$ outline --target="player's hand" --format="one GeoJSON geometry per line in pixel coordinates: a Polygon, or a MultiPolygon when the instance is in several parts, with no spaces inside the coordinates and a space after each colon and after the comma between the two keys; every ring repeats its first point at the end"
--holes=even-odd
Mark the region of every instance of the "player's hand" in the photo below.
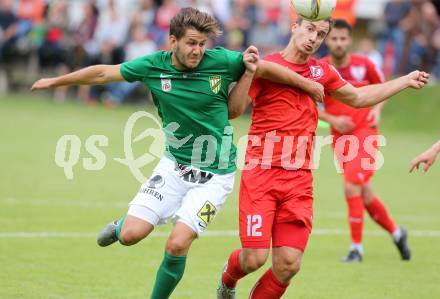
{"type": "Polygon", "coordinates": [[[434,163],[436,159],[438,153],[436,149],[435,148],[431,148],[429,149],[412,160],[410,164],[410,168],[409,172],[411,173],[415,168],[419,169],[419,166],[424,163],[425,165],[422,171],[426,173],[429,169],[434,163]]]}
{"type": "Polygon", "coordinates": [[[304,89],[315,102],[323,102],[325,95],[325,91],[323,85],[319,83],[309,79],[306,80],[310,81],[304,87],[304,89]]]}
{"type": "Polygon", "coordinates": [[[337,116],[332,120],[331,124],[334,128],[335,130],[341,134],[345,134],[353,130],[355,126],[350,116],[337,116]]]}
{"type": "Polygon", "coordinates": [[[254,46],[249,46],[243,53],[243,61],[245,65],[246,69],[246,71],[250,73],[255,74],[256,70],[257,70],[257,66],[259,59],[259,54],[258,49],[254,46]]]}
{"type": "Polygon", "coordinates": [[[55,80],[51,78],[47,78],[49,79],[41,79],[37,81],[32,85],[31,90],[32,91],[41,90],[46,89],[53,88],[55,83],[55,80]]]}
{"type": "Polygon", "coordinates": [[[430,75],[428,73],[419,71],[414,71],[406,75],[409,81],[409,83],[408,81],[409,87],[416,89],[420,89],[422,88],[428,83],[430,75]]]}
{"type": "Polygon", "coordinates": [[[372,128],[376,128],[380,124],[381,118],[381,110],[377,108],[372,108],[367,116],[367,120],[370,124],[371,129],[372,128]]]}

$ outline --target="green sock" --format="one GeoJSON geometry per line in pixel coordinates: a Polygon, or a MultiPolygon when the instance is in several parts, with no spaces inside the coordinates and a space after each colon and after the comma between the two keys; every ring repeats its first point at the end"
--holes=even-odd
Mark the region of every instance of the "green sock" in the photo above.
{"type": "Polygon", "coordinates": [[[173,256],[165,252],[164,258],[158,270],[152,294],[150,298],[153,299],[167,299],[172,293],[182,277],[184,273],[185,266],[186,260],[186,256],[173,256]]]}
{"type": "Polygon", "coordinates": [[[121,218],[117,221],[116,237],[117,235],[118,240],[122,243],[120,240],[120,235],[123,223],[124,223],[126,216],[125,216],[121,218]]]}

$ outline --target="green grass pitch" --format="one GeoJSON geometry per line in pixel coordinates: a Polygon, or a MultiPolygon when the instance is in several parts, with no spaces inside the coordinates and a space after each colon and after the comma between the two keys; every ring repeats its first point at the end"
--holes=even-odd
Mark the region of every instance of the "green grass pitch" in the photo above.
{"type": "MultiPolygon", "coordinates": [[[[146,107],[128,105],[110,111],[100,107],[87,107],[71,102],[61,105],[52,103],[43,93],[37,96],[13,95],[0,97],[0,299],[21,298],[31,299],[42,298],[84,299],[149,298],[157,268],[162,259],[165,240],[171,226],[160,227],[152,236],[133,247],[124,247],[117,244],[106,248],[99,248],[94,239],[105,223],[124,214],[128,203],[137,192],[139,184],[127,168],[112,159],[123,157],[123,128],[128,117],[135,111],[146,107]],[[67,180],[62,169],[54,163],[55,147],[58,139],[65,134],[77,134],[82,142],[79,163],[73,168],[74,180],[67,180]],[[84,149],[85,140],[91,135],[107,135],[110,144],[102,149],[108,161],[101,171],[86,171],[82,165],[82,159],[90,156],[84,149]]],[[[387,145],[381,149],[385,157],[385,164],[373,180],[374,189],[387,205],[395,220],[409,228],[413,259],[410,263],[401,262],[389,236],[370,220],[366,219],[364,243],[365,251],[363,264],[347,265],[339,262],[340,257],[347,252],[349,243],[341,176],[336,173],[333,165],[331,149],[326,146],[321,159],[321,167],[315,173],[315,232],[312,236],[304,258],[301,272],[293,281],[284,298],[309,299],[433,299],[440,298],[440,169],[440,161],[426,174],[408,174],[408,163],[417,154],[440,138],[438,88],[431,87],[420,93],[407,92],[391,101],[385,108],[382,133],[387,139],[387,145]]],[[[190,253],[185,275],[172,296],[177,299],[202,299],[215,298],[215,291],[222,266],[230,252],[239,246],[239,238],[232,233],[237,229],[238,216],[237,209],[238,173],[234,191],[219,215],[207,231],[212,233],[196,241],[190,253]]],[[[244,278],[239,284],[237,298],[246,298],[254,283],[265,269],[244,278]]],[[[236,138],[246,133],[250,120],[247,115],[233,122],[236,138]]],[[[138,155],[149,145],[147,140],[136,145],[135,151],[138,155]]],[[[154,163],[142,169],[146,176],[154,163]]],[[[139,132],[150,124],[139,124],[139,132]]],[[[329,134],[321,129],[317,134],[329,134]]]]}

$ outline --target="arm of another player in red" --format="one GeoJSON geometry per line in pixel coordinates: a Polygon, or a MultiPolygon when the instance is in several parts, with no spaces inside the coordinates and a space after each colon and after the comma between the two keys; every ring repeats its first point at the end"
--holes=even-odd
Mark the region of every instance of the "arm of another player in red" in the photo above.
{"type": "Polygon", "coordinates": [[[438,154],[440,153],[440,141],[439,141],[430,148],[428,150],[421,154],[411,161],[410,166],[410,172],[412,172],[415,168],[419,168],[420,164],[425,163],[425,166],[423,170],[426,173],[429,169],[434,163],[438,154]]]}

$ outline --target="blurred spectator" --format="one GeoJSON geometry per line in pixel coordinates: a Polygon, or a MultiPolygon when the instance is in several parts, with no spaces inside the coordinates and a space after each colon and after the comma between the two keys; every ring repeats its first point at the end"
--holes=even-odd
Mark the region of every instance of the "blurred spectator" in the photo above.
{"type": "MultiPolygon", "coordinates": [[[[184,6],[192,6],[211,13],[216,16],[224,32],[222,36],[210,42],[210,46],[224,46],[232,50],[242,51],[251,44],[258,47],[262,56],[275,51],[290,39],[292,21],[295,15],[288,0],[96,0],[0,0],[0,63],[6,60],[14,64],[13,71],[18,62],[28,63],[26,71],[30,80],[32,74],[38,72],[38,61],[43,72],[55,70],[58,74],[93,64],[115,64],[162,49],[168,49],[169,20],[184,6]],[[21,59],[9,59],[18,55],[21,59]]],[[[409,71],[417,67],[433,72],[436,77],[440,77],[440,22],[438,14],[440,7],[440,0],[388,0],[385,5],[384,16],[386,27],[378,42],[382,57],[375,49],[373,40],[366,38],[361,41],[360,50],[388,74],[409,71]]],[[[135,87],[116,84],[107,90],[104,102],[114,105],[122,102],[135,87]]],[[[342,16],[352,24],[356,21],[352,9],[358,0],[338,0],[337,9],[333,16],[342,16]]],[[[89,103],[90,99],[97,98],[99,88],[94,88],[90,91],[81,87],[77,96],[89,103]]],[[[66,95],[66,90],[56,89],[55,98],[62,101],[66,95]]],[[[9,73],[0,67],[0,85],[4,85],[1,76],[9,73]]],[[[326,55],[326,47],[322,46],[316,56],[326,55]]]]}
{"type": "Polygon", "coordinates": [[[139,3],[139,8],[134,14],[132,20],[132,24],[138,25],[139,24],[143,26],[145,30],[149,31],[153,29],[155,21],[156,9],[153,0],[140,0],[139,3]]]}
{"type": "MultiPolygon", "coordinates": [[[[83,15],[83,19],[73,31],[72,50],[72,55],[73,69],[86,67],[92,63],[94,44],[93,38],[96,30],[98,19],[98,11],[96,6],[91,2],[86,2],[82,4],[83,15]]],[[[88,102],[90,87],[88,86],[80,86],[78,90],[78,98],[85,102],[88,102]]]]}
{"type": "MultiPolygon", "coordinates": [[[[140,57],[152,54],[157,51],[156,44],[150,39],[148,37],[143,26],[142,25],[138,25],[132,28],[130,40],[125,48],[126,58],[127,61],[130,61],[140,57]]],[[[110,108],[118,105],[122,103],[137,87],[142,84],[139,82],[130,83],[128,82],[120,82],[107,85],[108,92],[103,102],[105,106],[110,108]]]]}
{"type": "Polygon", "coordinates": [[[379,47],[381,52],[385,57],[386,63],[390,65],[392,74],[398,74],[401,61],[403,44],[404,46],[405,35],[400,27],[400,23],[408,14],[411,8],[411,4],[409,0],[391,0],[385,5],[384,14],[384,18],[386,25],[386,30],[383,37],[381,38],[379,47]],[[392,60],[391,63],[387,61],[392,60]]]}
{"type": "MultiPolygon", "coordinates": [[[[258,0],[259,15],[256,16],[260,17],[264,22],[268,22],[270,25],[277,26],[279,21],[280,20],[282,11],[281,10],[281,0],[273,0],[269,1],[263,0],[258,0]]],[[[254,20],[258,22],[258,19],[254,20]]]]}
{"type": "Polygon", "coordinates": [[[73,33],[73,60],[75,68],[81,68],[87,66],[90,62],[90,55],[94,52],[90,48],[92,47],[93,39],[97,25],[98,19],[98,11],[95,5],[89,2],[85,2],[83,5],[83,19],[73,33]]]}
{"type": "Polygon", "coordinates": [[[70,46],[69,42],[68,29],[67,6],[66,2],[62,0],[52,2],[49,8],[48,15],[45,22],[45,35],[43,43],[39,50],[40,64],[44,67],[53,67],[66,66],[68,62],[67,55],[67,47],[70,46]]]}
{"type": "Polygon", "coordinates": [[[368,57],[375,65],[382,73],[383,71],[383,58],[381,54],[376,48],[376,46],[374,40],[369,37],[365,37],[360,40],[359,45],[359,54],[368,57]]]}
{"type": "Polygon", "coordinates": [[[19,0],[16,12],[17,12],[17,16],[20,20],[18,28],[18,36],[23,37],[31,31],[33,27],[39,24],[43,21],[45,5],[44,0],[19,0]]]}
{"type": "Polygon", "coordinates": [[[263,57],[283,47],[280,43],[281,39],[278,33],[279,31],[277,27],[271,23],[270,19],[264,15],[262,15],[258,23],[253,27],[252,27],[249,38],[249,44],[256,46],[259,50],[261,57],[263,57]]]}
{"type": "Polygon", "coordinates": [[[249,45],[248,41],[251,28],[257,23],[258,15],[258,8],[254,0],[236,0],[234,9],[233,9],[231,17],[227,23],[225,24],[227,44],[232,44],[237,49],[242,49],[249,45]],[[241,41],[241,45],[236,44],[239,41],[241,41]]]}
{"type": "Polygon", "coordinates": [[[439,17],[433,4],[428,0],[412,0],[411,2],[412,6],[408,14],[401,22],[401,27],[405,34],[405,40],[403,53],[402,55],[400,72],[407,72],[418,68],[429,72],[435,61],[435,50],[432,43],[432,37],[439,25],[439,17]]]}
{"type": "Polygon", "coordinates": [[[108,0],[108,8],[104,11],[100,12],[98,19],[98,23],[95,34],[93,44],[90,44],[89,53],[93,56],[92,60],[93,64],[116,64],[121,63],[124,59],[123,46],[126,40],[129,24],[128,20],[122,17],[118,9],[113,0],[108,0]]]}
{"type": "Polygon", "coordinates": [[[13,4],[12,0],[0,0],[0,63],[3,63],[8,58],[14,54],[14,50],[16,41],[16,37],[18,26],[18,19],[13,10],[13,4]]]}
{"type": "MultiPolygon", "coordinates": [[[[68,7],[66,2],[62,0],[54,1],[50,4],[47,17],[44,25],[45,29],[45,33],[42,45],[41,46],[38,51],[40,66],[47,68],[54,68],[58,75],[61,75],[69,71],[69,63],[68,50],[71,45],[68,33],[68,28],[69,20],[67,16],[67,9],[68,7]]],[[[55,90],[54,96],[55,100],[61,102],[65,100],[67,92],[67,87],[60,87],[55,90]]]]}
{"type": "Polygon", "coordinates": [[[357,0],[338,0],[336,8],[332,15],[333,19],[342,19],[349,23],[352,26],[354,26],[356,22],[356,17],[354,12],[354,8],[357,0]]]}
{"type": "Polygon", "coordinates": [[[175,0],[164,0],[162,6],[159,7],[157,11],[156,19],[156,23],[155,24],[158,29],[163,31],[164,33],[168,33],[171,19],[175,16],[180,9],[180,7],[176,4],[175,0]]]}
{"type": "Polygon", "coordinates": [[[169,30],[169,26],[170,22],[174,15],[178,12],[180,8],[174,0],[164,0],[161,6],[157,10],[155,22],[154,31],[152,31],[153,36],[155,41],[161,49],[165,49],[167,45],[167,38],[169,30]]]}
{"type": "Polygon", "coordinates": [[[214,1],[211,1],[211,5],[212,7],[213,13],[217,18],[223,25],[227,23],[231,16],[231,5],[232,5],[230,0],[218,0],[214,1]]]}

